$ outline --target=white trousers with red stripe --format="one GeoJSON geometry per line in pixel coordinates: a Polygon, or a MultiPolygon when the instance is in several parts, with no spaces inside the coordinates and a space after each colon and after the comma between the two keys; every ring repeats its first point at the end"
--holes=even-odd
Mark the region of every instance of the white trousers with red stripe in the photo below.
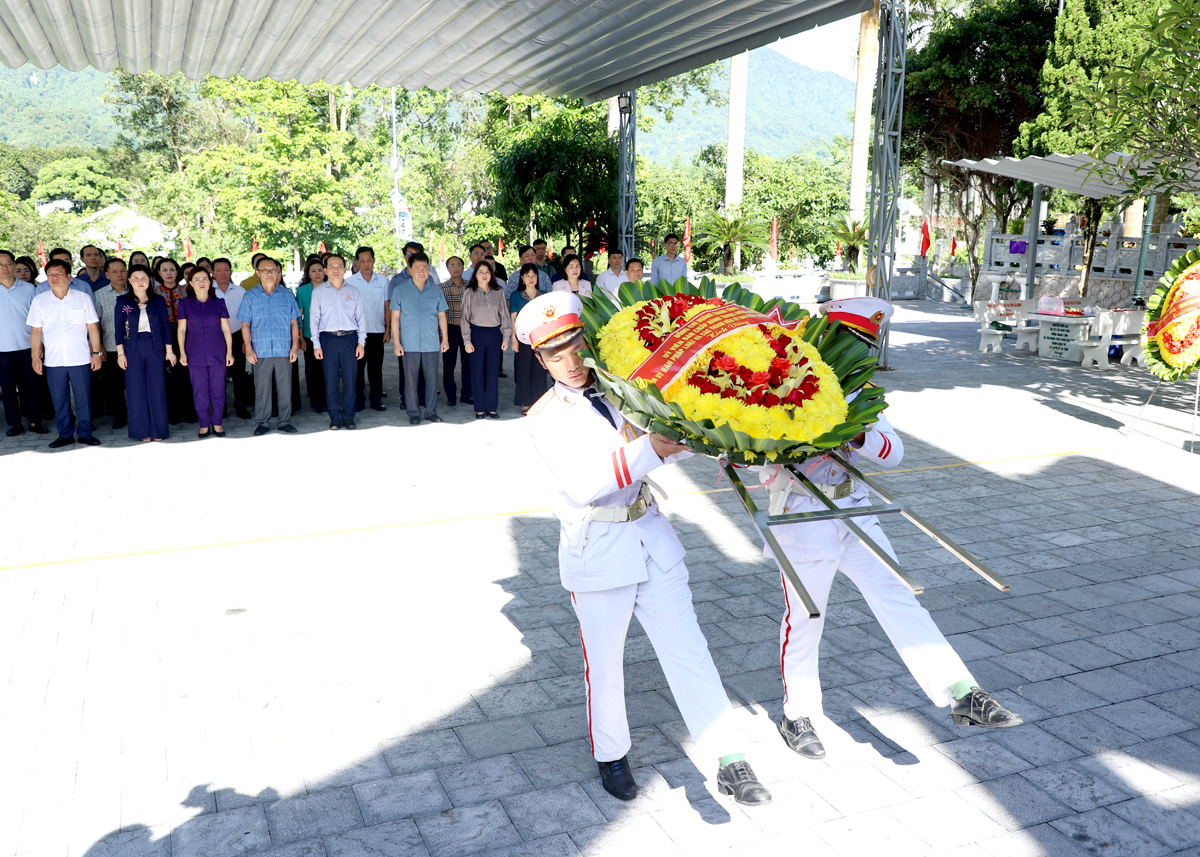
{"type": "Polygon", "coordinates": [[[579,621],[584,658],[590,742],[594,758],[603,762],[618,760],[630,752],[631,740],[626,712],[623,670],[625,641],[631,616],[636,615],[652,643],[678,707],[701,755],[717,757],[739,752],[740,734],[730,721],[733,711],[694,611],[686,567],[682,561],[665,571],[644,551],[649,580],[608,590],[572,593],[572,602],[579,621]]]}
{"type": "MultiPolygon", "coordinates": [[[[871,554],[841,521],[797,525],[813,529],[821,544],[782,545],[795,570],[822,615],[818,618],[809,618],[793,587],[781,573],[787,609],[781,624],[781,668],[784,686],[784,714],[791,720],[821,711],[821,688],[818,669],[818,654],[832,582],[839,569],[854,582],[915,680],[934,703],[946,707],[953,701],[946,688],[955,683],[972,677],[968,669],[911,591],[871,554]]],[[[858,525],[894,558],[894,551],[875,518],[856,518],[858,525]]]]}

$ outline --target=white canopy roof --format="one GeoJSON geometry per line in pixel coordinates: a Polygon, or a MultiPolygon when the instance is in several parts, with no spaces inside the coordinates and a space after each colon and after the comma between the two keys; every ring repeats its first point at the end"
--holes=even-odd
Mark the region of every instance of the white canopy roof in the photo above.
{"type": "MultiPolygon", "coordinates": [[[[1090,176],[1087,169],[1099,162],[1091,156],[1084,154],[1069,156],[1058,154],[1052,154],[1045,157],[1031,156],[1019,159],[1010,157],[999,159],[985,159],[977,161],[967,159],[943,162],[966,169],[996,174],[1064,190],[1094,198],[1125,195],[1129,189],[1127,185],[1120,183],[1106,183],[1090,176]]],[[[1119,155],[1109,155],[1105,160],[1112,164],[1118,163],[1119,155]]]]}
{"type": "Polygon", "coordinates": [[[401,87],[533,93],[602,99],[869,9],[870,0],[476,0],[3,0],[0,4],[0,63],[14,68],[28,61],[43,69],[55,66],[169,74],[178,71],[197,79],[207,75],[401,87]]]}

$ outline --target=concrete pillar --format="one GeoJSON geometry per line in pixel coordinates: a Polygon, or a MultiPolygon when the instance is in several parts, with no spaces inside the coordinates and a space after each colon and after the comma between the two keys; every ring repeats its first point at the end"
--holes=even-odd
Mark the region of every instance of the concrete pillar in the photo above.
{"type": "Polygon", "coordinates": [[[748,81],[748,51],[731,57],[730,63],[725,204],[727,214],[741,204],[743,196],[744,174],[746,104],[748,81]]]}

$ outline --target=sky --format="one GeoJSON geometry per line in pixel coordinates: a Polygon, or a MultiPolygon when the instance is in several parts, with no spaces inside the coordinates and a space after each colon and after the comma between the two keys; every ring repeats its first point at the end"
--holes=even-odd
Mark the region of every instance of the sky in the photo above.
{"type": "Polygon", "coordinates": [[[817,70],[831,71],[851,80],[855,79],[857,45],[860,15],[854,16],[780,40],[768,46],[796,62],[817,70]]]}

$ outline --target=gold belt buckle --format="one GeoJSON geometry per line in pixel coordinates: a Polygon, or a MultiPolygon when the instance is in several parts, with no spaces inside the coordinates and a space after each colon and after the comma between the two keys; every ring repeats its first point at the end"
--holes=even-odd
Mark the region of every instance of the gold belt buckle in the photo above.
{"type": "Polygon", "coordinates": [[[851,495],[856,487],[853,478],[848,478],[843,482],[834,487],[834,495],[833,499],[843,499],[851,495]]]}
{"type": "Polygon", "coordinates": [[[647,503],[645,498],[640,497],[635,503],[628,507],[629,521],[635,521],[644,515],[647,510],[647,503]]]}

